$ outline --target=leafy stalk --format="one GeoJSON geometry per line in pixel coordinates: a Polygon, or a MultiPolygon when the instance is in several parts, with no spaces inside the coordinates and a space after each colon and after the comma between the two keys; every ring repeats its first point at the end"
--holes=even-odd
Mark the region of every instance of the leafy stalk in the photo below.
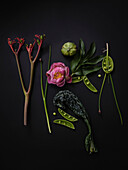
{"type": "Polygon", "coordinates": [[[112,87],[114,97],[117,108],[118,112],[120,117],[121,125],[123,125],[123,121],[120,109],[118,103],[116,96],[116,94],[115,90],[114,85],[111,74],[110,75],[110,79],[112,87]]]}
{"type": "MultiPolygon", "coordinates": [[[[94,56],[94,55],[96,51],[96,45],[93,41],[93,44],[92,42],[89,49],[86,54],[85,51],[85,47],[84,43],[82,39],[80,39],[79,42],[79,49],[71,62],[71,65],[70,63],[72,73],[71,75],[73,79],[72,83],[76,83],[81,81],[81,77],[97,71],[101,69],[101,66],[97,66],[97,64],[101,62],[103,60],[104,56],[102,55],[98,56],[94,56]]],[[[94,92],[92,89],[93,88],[89,88],[90,90],[94,92]]],[[[91,87],[86,85],[89,85],[85,83],[86,86],[89,87],[91,87]]]]}

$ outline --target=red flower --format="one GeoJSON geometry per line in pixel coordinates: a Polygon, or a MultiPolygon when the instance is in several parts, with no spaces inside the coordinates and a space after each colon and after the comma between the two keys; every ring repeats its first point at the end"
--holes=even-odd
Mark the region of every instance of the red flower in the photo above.
{"type": "Polygon", "coordinates": [[[18,40],[19,46],[17,52],[18,53],[20,49],[23,45],[25,41],[24,38],[22,38],[16,37],[18,38],[14,38],[18,40]]]}
{"type": "Polygon", "coordinates": [[[16,41],[14,40],[10,40],[12,39],[8,38],[8,43],[10,47],[14,54],[15,52],[12,46],[14,46],[12,45],[16,43],[16,41]]]}
{"type": "Polygon", "coordinates": [[[41,45],[46,36],[44,35],[46,34],[41,35],[37,35],[37,34],[34,36],[38,38],[37,41],[38,46],[42,46],[41,45]]]}
{"type": "Polygon", "coordinates": [[[25,41],[24,38],[22,38],[16,37],[18,38],[14,38],[17,39],[19,44],[22,46],[23,45],[25,41]]]}
{"type": "Polygon", "coordinates": [[[36,39],[34,39],[34,43],[29,45],[30,46],[26,45],[26,48],[29,54],[31,54],[34,46],[36,42],[36,39]]]}
{"type": "Polygon", "coordinates": [[[13,53],[16,54],[17,52],[17,55],[20,49],[24,43],[25,42],[24,38],[20,38],[16,37],[18,38],[14,38],[18,40],[19,46],[17,51],[14,50],[13,45],[14,44],[17,42],[14,40],[10,40],[12,39],[8,38],[8,43],[13,53]]]}

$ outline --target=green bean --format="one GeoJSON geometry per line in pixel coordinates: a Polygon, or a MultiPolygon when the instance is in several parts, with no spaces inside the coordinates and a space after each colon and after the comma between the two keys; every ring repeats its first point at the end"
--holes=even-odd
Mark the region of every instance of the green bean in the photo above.
{"type": "Polygon", "coordinates": [[[77,121],[79,120],[74,117],[63,111],[62,109],[58,108],[58,111],[61,115],[62,116],[66,119],[73,122],[77,121]]]}
{"type": "Polygon", "coordinates": [[[92,84],[87,77],[88,76],[84,76],[83,79],[84,83],[87,87],[88,88],[92,91],[95,92],[97,92],[97,90],[92,84]]]}
{"type": "Polygon", "coordinates": [[[104,72],[108,74],[112,72],[114,68],[114,64],[112,58],[109,56],[105,56],[102,62],[102,68],[104,72]]]}
{"type": "Polygon", "coordinates": [[[66,120],[62,119],[57,119],[52,122],[54,123],[59,124],[67,127],[73,129],[75,129],[74,125],[70,122],[66,120]]]}

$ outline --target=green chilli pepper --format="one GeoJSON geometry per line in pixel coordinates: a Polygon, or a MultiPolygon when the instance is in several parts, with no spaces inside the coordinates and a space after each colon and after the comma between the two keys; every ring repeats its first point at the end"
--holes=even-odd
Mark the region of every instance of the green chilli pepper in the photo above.
{"type": "Polygon", "coordinates": [[[67,127],[73,129],[75,129],[74,125],[70,122],[66,120],[62,119],[57,119],[53,121],[53,122],[67,127]]]}
{"type": "Polygon", "coordinates": [[[76,50],[76,45],[75,44],[71,42],[66,42],[68,43],[65,43],[62,47],[61,51],[63,55],[68,56],[72,56],[76,54],[77,48],[76,50]]]}
{"type": "Polygon", "coordinates": [[[106,43],[106,47],[107,47],[106,51],[106,55],[103,60],[102,63],[102,68],[105,73],[101,88],[99,95],[99,113],[101,113],[101,109],[100,105],[101,101],[101,96],[105,82],[107,74],[108,75],[108,79],[110,78],[111,83],[114,97],[117,108],[120,118],[121,123],[123,126],[123,121],[120,109],[118,103],[115,91],[114,84],[112,78],[111,72],[112,72],[114,68],[114,64],[112,59],[109,55],[108,57],[108,43],[106,43]]]}
{"type": "Polygon", "coordinates": [[[58,108],[58,112],[66,119],[73,122],[74,122],[79,120],[74,117],[63,111],[62,109],[58,108]]]}

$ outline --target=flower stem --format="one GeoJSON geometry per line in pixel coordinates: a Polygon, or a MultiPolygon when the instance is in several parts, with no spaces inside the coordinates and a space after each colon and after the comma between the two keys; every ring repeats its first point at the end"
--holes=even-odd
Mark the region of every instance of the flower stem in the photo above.
{"type": "Polygon", "coordinates": [[[117,108],[118,112],[120,117],[121,125],[123,125],[123,121],[120,109],[119,108],[118,102],[117,99],[115,90],[114,85],[111,74],[110,73],[110,78],[113,92],[114,97],[117,108]]]}
{"type": "Polygon", "coordinates": [[[29,97],[32,85],[33,75],[34,67],[34,63],[35,62],[31,61],[31,65],[30,78],[29,86],[28,91],[26,91],[24,85],[21,72],[20,67],[18,56],[18,54],[15,54],[16,60],[17,65],[19,74],[20,80],[22,87],[25,98],[24,109],[24,124],[26,127],[27,123],[27,112],[29,100],[29,97]]]}
{"type": "MultiPolygon", "coordinates": [[[[50,69],[50,65],[51,57],[51,44],[49,47],[49,56],[48,67],[48,71],[50,69]]],[[[48,81],[46,79],[45,92],[45,97],[46,99],[47,91],[48,81]]]]}
{"type": "Polygon", "coordinates": [[[24,112],[24,124],[26,127],[27,123],[27,112],[29,100],[29,94],[26,94],[25,97],[24,112]]]}
{"type": "Polygon", "coordinates": [[[101,88],[99,96],[99,113],[101,113],[101,109],[100,105],[101,101],[101,97],[104,85],[106,77],[106,72],[104,76],[104,77],[101,88]]]}
{"type": "Polygon", "coordinates": [[[51,129],[50,126],[48,113],[46,104],[46,100],[43,88],[43,81],[42,76],[43,78],[42,71],[42,61],[40,61],[41,75],[41,87],[42,97],[43,99],[45,112],[46,116],[47,122],[49,133],[51,133],[51,129]]]}
{"type": "Polygon", "coordinates": [[[23,91],[23,92],[25,96],[26,92],[23,81],[21,73],[19,61],[18,56],[19,55],[15,53],[16,61],[18,69],[20,79],[23,91]]]}

